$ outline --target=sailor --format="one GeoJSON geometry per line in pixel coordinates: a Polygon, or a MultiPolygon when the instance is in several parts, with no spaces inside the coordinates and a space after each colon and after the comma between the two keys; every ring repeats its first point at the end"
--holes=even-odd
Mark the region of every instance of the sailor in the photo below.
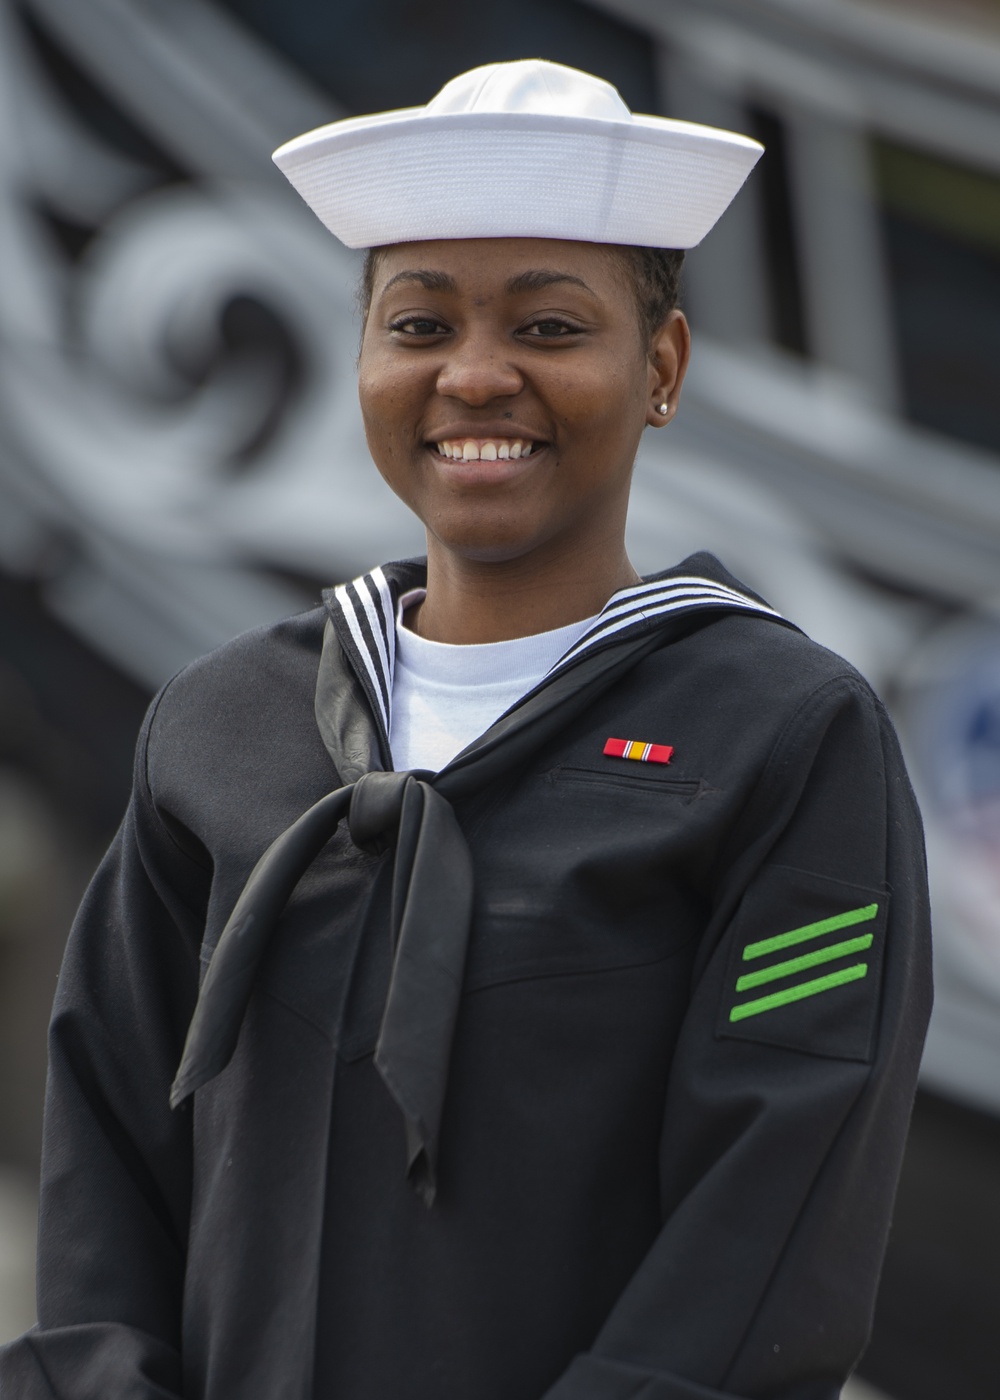
{"type": "Polygon", "coordinates": [[[547,62],[490,65],[456,78],[426,107],[339,122],[283,146],[275,160],[333,234],[367,253],[359,391],[374,465],[427,527],[427,559],[385,565],[324,595],[323,607],[241,637],[181,672],[154,700],[140,738],[131,807],[73,928],[53,1013],[42,1188],[38,1326],[2,1352],[0,1388],[16,1400],[626,1400],[834,1400],[866,1341],[930,1002],[927,905],[919,819],[889,720],[864,680],[703,554],[641,580],[623,546],[630,475],[640,434],[675,416],[690,345],[676,289],[683,254],[720,218],[761,152],[749,138],[631,112],[606,82],[547,62]]]}

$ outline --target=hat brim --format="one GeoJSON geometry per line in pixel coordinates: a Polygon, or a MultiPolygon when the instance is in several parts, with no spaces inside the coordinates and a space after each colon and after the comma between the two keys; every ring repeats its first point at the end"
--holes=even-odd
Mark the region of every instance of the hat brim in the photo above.
{"type": "Polygon", "coordinates": [[[691,248],[703,239],[736,195],[763,151],[761,144],[741,135],[669,119],[638,115],[626,123],[577,116],[479,112],[430,114],[419,108],[338,122],[296,138],[274,152],[274,161],[327,228],[349,247],[360,248],[412,241],[490,237],[537,237],[668,248],[691,248]]]}

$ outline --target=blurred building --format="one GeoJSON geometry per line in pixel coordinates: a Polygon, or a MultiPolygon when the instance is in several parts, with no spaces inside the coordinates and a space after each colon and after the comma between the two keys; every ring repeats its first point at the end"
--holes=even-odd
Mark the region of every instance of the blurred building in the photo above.
{"type": "Polygon", "coordinates": [[[147,697],[185,661],[245,628],[310,604],[323,584],[420,547],[420,533],[369,465],[354,394],[356,258],[329,237],[271,167],[268,153],[289,136],[342,114],[425,102],[450,75],[480,62],[538,54],[602,73],[633,106],[758,134],[768,151],[740,200],[688,262],[687,297],[697,348],[678,422],[642,446],[630,542],[637,567],[652,570],[706,546],[811,634],[851,658],[887,699],[900,727],[927,821],[938,937],[938,997],[911,1151],[868,1373],[898,1400],[995,1396],[1000,1305],[984,1263],[985,1240],[1000,1248],[1000,1206],[987,1182],[1000,1161],[1000,12],[991,0],[518,0],[478,7],[434,0],[0,0],[0,841],[0,1056],[0,1160],[30,1172],[37,1149],[44,1017],[66,924],[82,882],[125,804],[133,740],[147,697]]]}

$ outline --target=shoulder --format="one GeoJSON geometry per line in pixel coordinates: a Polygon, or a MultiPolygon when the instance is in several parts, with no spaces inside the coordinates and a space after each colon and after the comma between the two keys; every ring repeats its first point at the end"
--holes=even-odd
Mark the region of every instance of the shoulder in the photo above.
{"type": "Polygon", "coordinates": [[[666,669],[680,661],[687,670],[691,684],[707,693],[726,694],[743,705],[749,715],[758,709],[772,717],[789,713],[823,695],[852,694],[860,703],[878,707],[878,701],[867,681],[847,660],[812,640],[794,625],[794,617],[785,618],[773,613],[768,602],[728,571],[714,555],[701,550],[648,582],[708,585],[701,591],[727,597],[735,604],[715,613],[693,613],[677,646],[667,647],[658,660],[666,669]]]}
{"type": "Polygon", "coordinates": [[[231,756],[259,754],[265,738],[271,743],[276,735],[292,742],[315,730],[313,702],[325,617],[323,608],[315,608],[279,622],[248,631],[188,665],[167,684],[153,702],[146,724],[147,763],[151,785],[167,771],[201,772],[206,778],[231,756]]]}
{"type": "Polygon", "coordinates": [[[310,673],[314,684],[316,666],[322,644],[325,611],[318,607],[283,620],[245,632],[189,664],[166,685],[157,704],[157,725],[161,725],[181,715],[212,714],[221,705],[235,705],[237,709],[250,708],[255,711],[270,699],[281,699],[310,673]]]}
{"type": "Polygon", "coordinates": [[[666,673],[681,665],[691,689],[720,703],[725,696],[729,707],[740,710],[747,719],[759,715],[773,721],[805,707],[823,703],[838,704],[838,697],[849,696],[864,706],[879,707],[880,702],[866,679],[849,661],[816,642],[792,626],[762,616],[733,611],[720,615],[650,659],[666,673]]]}
{"type": "Polygon", "coordinates": [[[889,724],[883,708],[868,682],[849,662],[790,627],[765,617],[732,611],[712,618],[644,659],[634,680],[624,682],[634,699],[645,730],[639,735],[674,747],[674,766],[719,788],[748,795],[760,782],[777,790],[791,790],[814,765],[818,753],[861,756],[872,775],[885,771],[882,753],[889,724]]]}

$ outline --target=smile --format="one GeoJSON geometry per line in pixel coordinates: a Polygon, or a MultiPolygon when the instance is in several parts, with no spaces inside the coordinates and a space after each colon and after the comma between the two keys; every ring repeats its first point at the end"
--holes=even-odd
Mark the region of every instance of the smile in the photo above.
{"type": "Polygon", "coordinates": [[[476,461],[516,460],[530,455],[544,444],[530,440],[518,439],[495,438],[479,439],[465,438],[438,442],[434,445],[440,455],[447,458],[469,462],[476,461]]]}

